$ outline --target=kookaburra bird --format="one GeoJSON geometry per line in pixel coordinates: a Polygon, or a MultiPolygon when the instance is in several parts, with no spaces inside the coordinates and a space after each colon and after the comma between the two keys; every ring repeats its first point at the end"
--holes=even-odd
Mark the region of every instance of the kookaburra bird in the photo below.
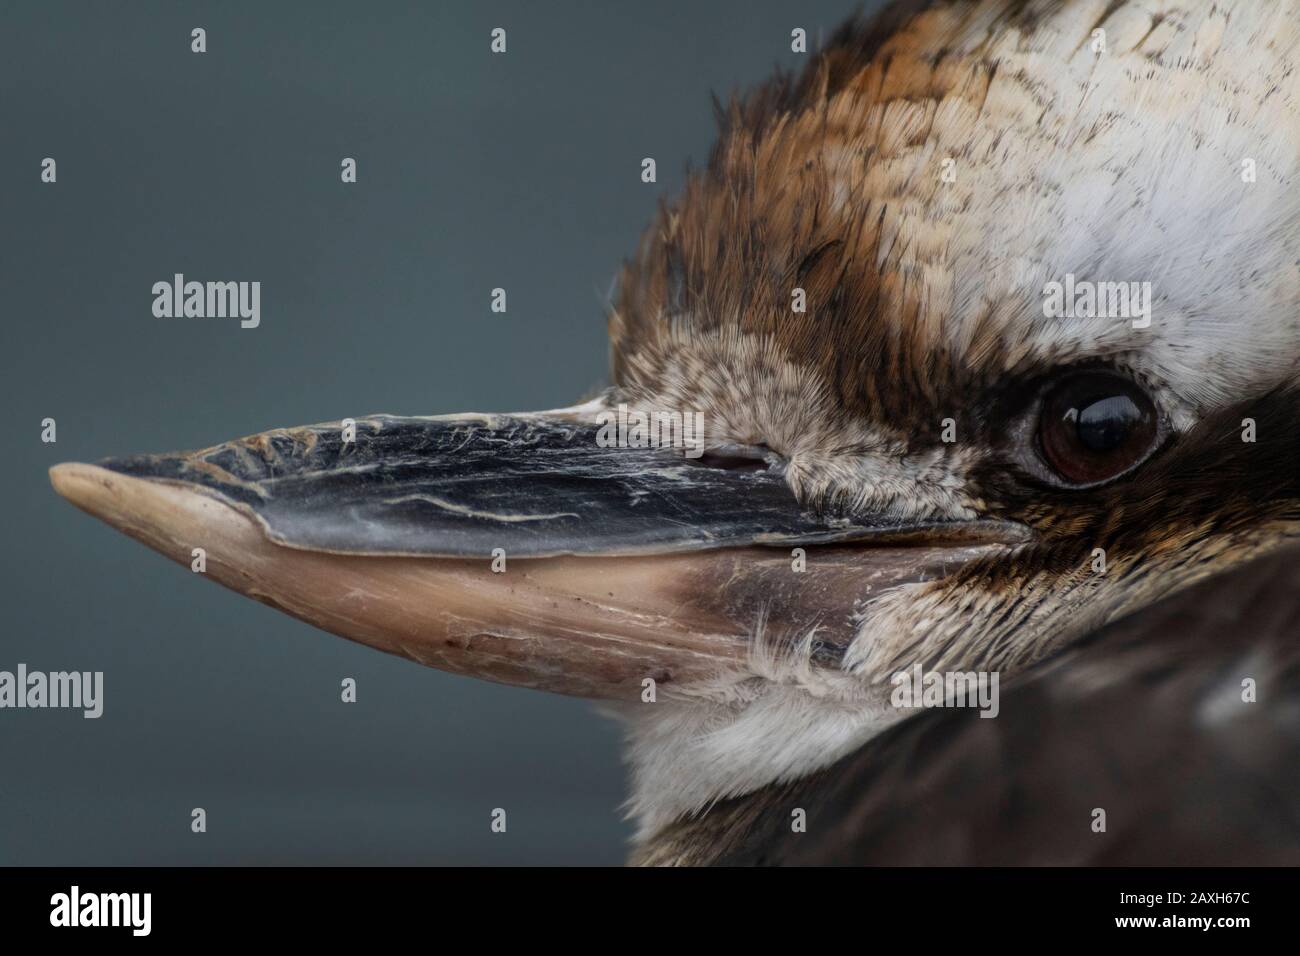
{"type": "Polygon", "coordinates": [[[660,863],[826,860],[1240,862],[1297,853],[1296,548],[1300,535],[1300,177],[1300,7],[1286,2],[984,0],[902,5],[842,29],[796,78],[779,77],[720,111],[722,131],[709,163],[658,216],[623,273],[609,316],[614,384],[596,400],[556,412],[416,418],[383,417],[271,431],[198,451],[55,466],[53,485],[72,502],[185,565],[203,547],[209,577],[323,629],[445,670],[601,700],[626,721],[637,860],[660,863]],[[897,674],[996,673],[1005,692],[997,718],[897,706],[897,674]],[[1210,840],[1189,841],[1180,821],[1211,819],[1226,792],[1244,801],[1210,840]],[[1147,834],[1149,853],[1089,827],[1091,809],[1105,805],[1115,832],[1147,834]],[[1289,844],[1260,820],[1291,821],[1289,844]],[[703,445],[675,440],[702,420],[703,445]]]}

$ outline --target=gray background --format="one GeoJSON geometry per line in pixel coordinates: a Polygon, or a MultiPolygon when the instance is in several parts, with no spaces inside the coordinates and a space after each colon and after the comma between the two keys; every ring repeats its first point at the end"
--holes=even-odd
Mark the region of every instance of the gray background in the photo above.
{"type": "Polygon", "coordinates": [[[680,187],[688,160],[703,164],[714,133],[710,92],[723,94],[805,61],[788,50],[792,26],[826,35],[857,6],[849,2],[178,4],[5,3],[0,11],[0,243],[6,437],[0,669],[105,671],[105,716],[87,721],[74,711],[0,710],[0,864],[256,863],[619,863],[626,849],[618,728],[585,703],[446,675],[339,640],[200,579],[70,507],[51,491],[45,470],[54,462],[202,446],[264,429],[383,411],[404,414],[556,407],[583,397],[606,380],[603,296],[659,199],[680,187]],[[151,286],[177,272],[198,280],[261,280],[262,327],[243,331],[235,320],[154,319],[151,286]],[[358,158],[359,183],[339,183],[341,157],[358,158]],[[488,53],[489,30],[508,29],[508,54],[488,53]],[[489,833],[489,810],[508,808],[508,834],[489,833]],[[641,157],[658,159],[659,184],[640,183],[641,157]],[[488,311],[489,289],[508,289],[508,314],[488,311]],[[359,703],[339,702],[341,677],[358,679],[359,703]],[[191,807],[209,811],[208,834],[189,832],[191,807]],[[58,160],[58,184],[38,181],[43,157],[58,160]],[[208,29],[208,53],[190,53],[192,27],[208,29]],[[40,420],[58,420],[58,444],[40,442],[40,420]]]}

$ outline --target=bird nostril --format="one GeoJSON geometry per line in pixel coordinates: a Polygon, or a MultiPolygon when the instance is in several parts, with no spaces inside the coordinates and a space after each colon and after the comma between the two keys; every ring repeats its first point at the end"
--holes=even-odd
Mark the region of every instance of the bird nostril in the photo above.
{"type": "Polygon", "coordinates": [[[735,471],[764,471],[768,469],[768,465],[763,459],[744,458],[706,453],[697,460],[696,464],[707,467],[735,471]]]}
{"type": "Polygon", "coordinates": [[[781,458],[767,446],[761,445],[722,445],[707,449],[694,463],[701,466],[734,471],[766,471],[776,468],[781,458]]]}

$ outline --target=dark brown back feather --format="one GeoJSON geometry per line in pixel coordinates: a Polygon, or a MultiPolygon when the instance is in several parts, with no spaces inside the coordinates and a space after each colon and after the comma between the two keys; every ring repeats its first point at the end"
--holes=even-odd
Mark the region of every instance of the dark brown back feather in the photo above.
{"type": "Polygon", "coordinates": [[[1107,627],[1003,690],[1000,716],[982,720],[974,711],[930,710],[893,729],[834,766],[809,778],[720,804],[703,816],[668,827],[639,851],[633,862],[648,864],[825,865],[1294,865],[1300,862],[1300,548],[1291,546],[1204,582],[1107,627]],[[807,833],[791,833],[792,810],[807,813],[807,833]],[[1106,810],[1107,832],[1092,832],[1093,808],[1106,810]],[[1242,701],[1243,679],[1256,680],[1257,702],[1242,701]]]}

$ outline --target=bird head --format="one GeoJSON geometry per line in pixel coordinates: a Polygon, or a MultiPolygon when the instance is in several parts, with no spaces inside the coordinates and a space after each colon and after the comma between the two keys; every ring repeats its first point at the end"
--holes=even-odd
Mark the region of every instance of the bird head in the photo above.
{"type": "Polygon", "coordinates": [[[1070,6],[959,2],[847,25],[799,77],[780,77],[720,110],[721,134],[709,162],[658,215],[622,276],[609,314],[614,384],[589,403],[539,414],[376,417],[268,432],[194,452],[56,466],[54,486],[74,503],[187,565],[202,548],[207,573],[225,585],[335,633],[453,672],[598,699],[627,720],[633,809],[645,833],[723,799],[824,768],[910,712],[891,704],[892,675],[911,669],[1017,674],[1098,626],[1295,538],[1300,529],[1296,420],[1300,404],[1300,194],[1293,188],[1297,102],[1273,89],[1292,66],[1284,44],[1258,45],[1287,26],[1268,12],[1147,15],[1113,3],[1104,17],[1070,6]]]}

